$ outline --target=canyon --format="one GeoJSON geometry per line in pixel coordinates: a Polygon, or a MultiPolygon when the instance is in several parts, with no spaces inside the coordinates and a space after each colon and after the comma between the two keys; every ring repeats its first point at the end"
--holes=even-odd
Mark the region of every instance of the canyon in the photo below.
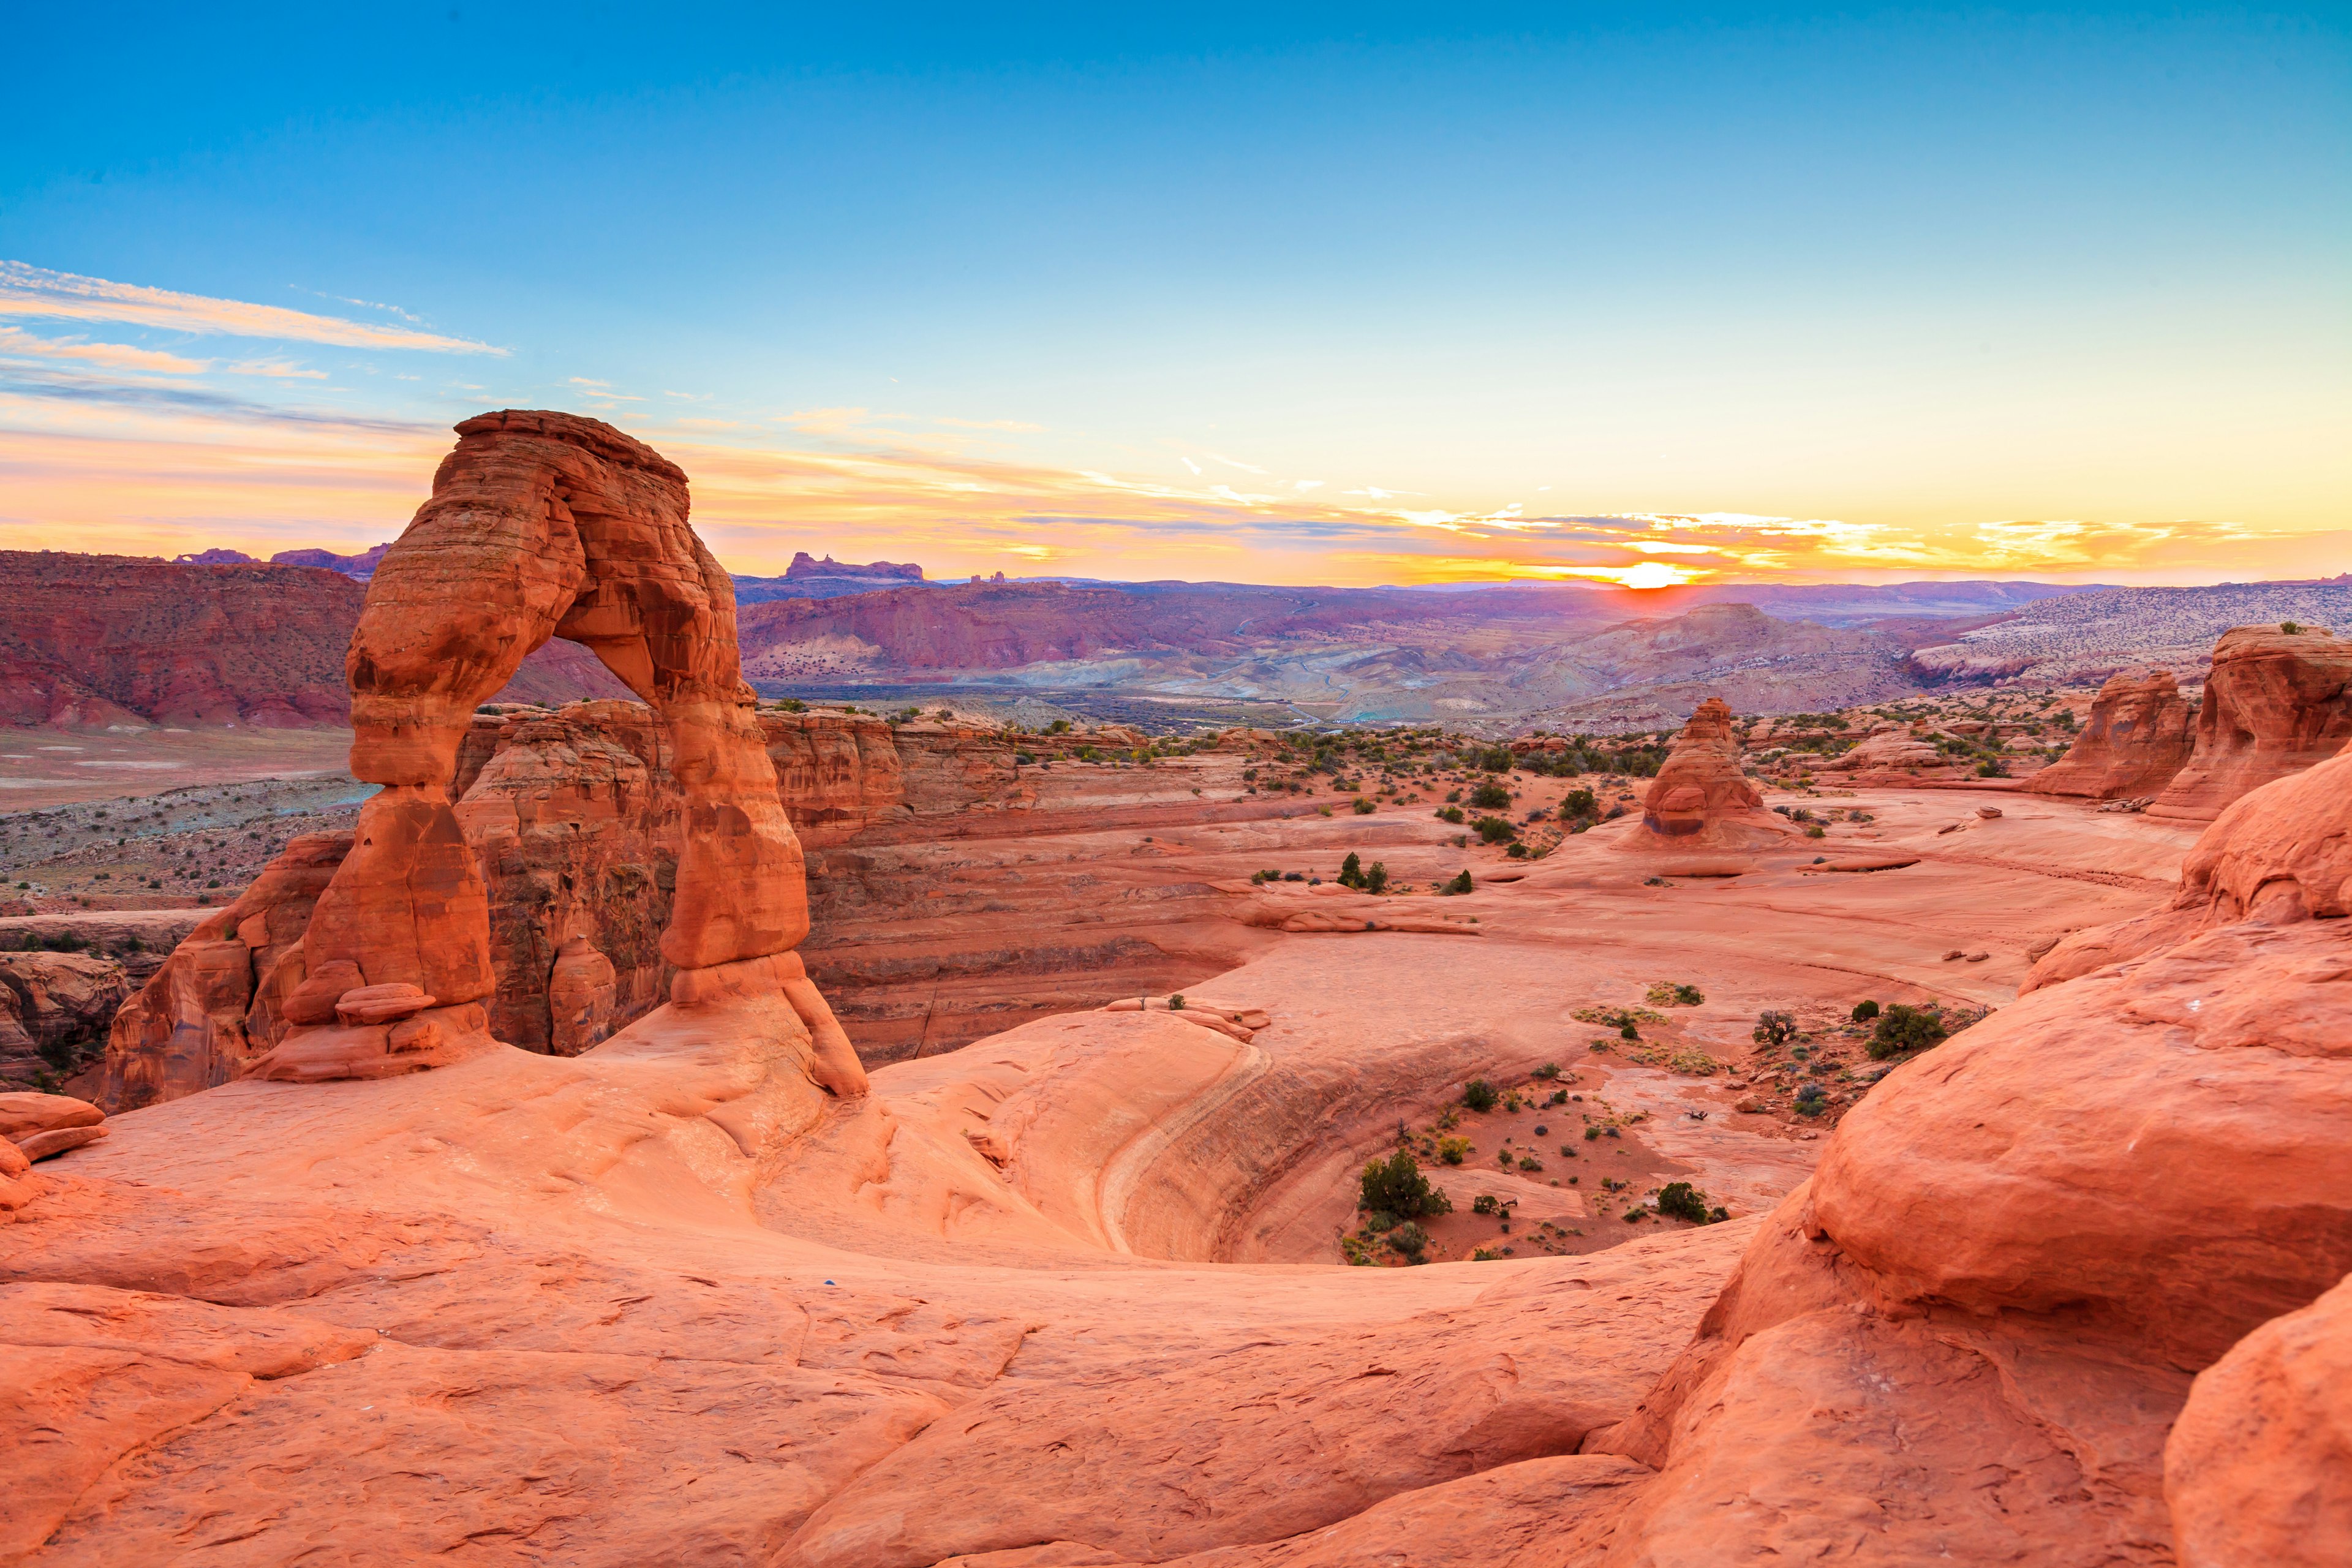
{"type": "MultiPolygon", "coordinates": [[[[222,908],[19,915],[15,926],[154,960],[79,1094],[0,1094],[0,1415],[19,1460],[0,1504],[0,1562],[756,1562],[791,1568],[1695,1564],[1754,1559],[2316,1565],[2352,1557],[2352,745],[2336,734],[2333,639],[2252,626],[2221,635],[2185,777],[2210,815],[2132,809],[2189,735],[2186,699],[2153,676],[1962,703],[1906,689],[1779,716],[1711,691],[1636,734],[1204,729],[1181,737],[1066,722],[1039,734],[938,709],[887,718],[755,699],[753,624],[817,625],[791,599],[744,609],[687,527],[684,474],[593,420],[513,410],[467,422],[418,523],[376,565],[349,664],[363,800],[349,825],[292,835],[222,908]],[[507,680],[548,637],[575,638],[640,700],[516,701],[507,680]],[[1404,1215],[1371,1205],[1381,1166],[1403,1159],[1429,1181],[1404,1215]]],[[[951,605],[938,648],[1093,658],[1084,590],[1057,644],[999,620],[985,584],[884,590],[951,605]]]]}

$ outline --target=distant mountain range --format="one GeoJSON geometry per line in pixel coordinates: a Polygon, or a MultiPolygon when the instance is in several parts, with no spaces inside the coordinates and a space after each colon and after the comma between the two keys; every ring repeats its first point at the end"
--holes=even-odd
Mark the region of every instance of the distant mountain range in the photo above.
{"type": "MultiPolygon", "coordinates": [[[[2167,662],[2193,679],[2218,630],[2244,622],[2352,623],[2352,582],[2146,589],[1984,581],[1888,584],[1720,584],[1637,592],[1593,584],[1517,584],[1459,589],[1294,587],[1171,581],[1118,584],[1039,579],[932,583],[915,563],[848,563],[800,552],[782,577],[737,577],[745,674],[769,691],[848,684],[966,686],[1116,693],[1149,703],[1244,703],[1329,722],[1438,721],[1470,729],[1635,729],[1679,720],[1703,696],[1721,695],[1744,712],[1820,710],[1956,682],[2093,680],[2133,663],[2167,662]]],[[[347,721],[342,658],[383,546],[355,554],[288,551],[263,563],[221,550],[174,560],[0,552],[0,723],[70,726],[120,723],[305,725],[347,721]]],[[[539,701],[625,694],[591,654],[561,642],[539,651],[501,697],[539,701]]]]}

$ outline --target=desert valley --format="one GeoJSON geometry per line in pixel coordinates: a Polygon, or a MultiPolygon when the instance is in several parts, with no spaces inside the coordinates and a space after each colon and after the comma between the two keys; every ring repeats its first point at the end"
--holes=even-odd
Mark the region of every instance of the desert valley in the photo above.
{"type": "Polygon", "coordinates": [[[866,1568],[1736,1563],[2341,1563],[2352,1548],[2352,650],[2340,583],[2013,594],[1996,585],[1665,597],[1567,589],[1458,594],[971,583],[810,561],[789,580],[730,581],[688,526],[688,475],[597,420],[511,410],[468,420],[414,525],[368,556],[272,563],[10,555],[0,973],[0,1425],[12,1437],[0,1562],[758,1563],[866,1568]]]}

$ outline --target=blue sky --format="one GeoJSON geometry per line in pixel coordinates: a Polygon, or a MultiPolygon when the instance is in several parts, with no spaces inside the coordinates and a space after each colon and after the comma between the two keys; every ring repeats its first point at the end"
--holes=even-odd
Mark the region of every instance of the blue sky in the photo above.
{"type": "Polygon", "coordinates": [[[139,550],[372,542],[405,521],[452,420],[487,405],[563,406],[600,414],[681,455],[721,556],[759,570],[804,547],[971,569],[1364,582],[1580,573],[2208,579],[2350,569],[2352,32],[2342,11],[1589,6],[1296,10],[751,12],[591,6],[529,13],[460,6],[45,12],[11,22],[23,72],[0,107],[0,257],[20,268],[0,321],[0,542],[139,550]],[[406,332],[415,342],[361,343],[243,305],[406,332]],[[136,310],[56,274],[212,303],[136,310]]]}

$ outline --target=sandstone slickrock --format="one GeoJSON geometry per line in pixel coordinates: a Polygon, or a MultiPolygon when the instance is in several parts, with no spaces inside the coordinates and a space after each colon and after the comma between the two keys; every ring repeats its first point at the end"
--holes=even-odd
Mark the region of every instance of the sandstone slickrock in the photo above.
{"type": "MultiPolygon", "coordinates": [[[[2340,1152],[2352,1133],[2352,921],[2316,918],[2296,899],[2244,910],[2224,889],[2216,922],[2152,946],[2136,959],[2037,992],[1895,1072],[1841,1124],[1816,1173],[1769,1220],[1693,1345],[1631,1422],[1588,1446],[1650,1462],[1660,1473],[1624,1517],[1613,1563],[1820,1554],[1862,1536],[1880,1561],[2163,1562],[2169,1558],[2162,1454],[2192,1373],[2214,1365],[2251,1333],[2306,1307],[2352,1268],[2352,1170],[2340,1152]],[[1953,1489],[1937,1478],[1990,1468],[2004,1479],[1993,1489],[1953,1489]]],[[[2290,778],[2252,794],[2200,846],[2208,861],[2270,855],[2238,880],[2266,887],[2310,835],[2313,795],[2290,778]]],[[[2255,1563],[2273,1524],[2228,1521],[2195,1456],[2176,1458],[2175,1512],[2211,1528],[2202,1562],[2255,1563]]],[[[2330,1420],[2293,1391],[2273,1392],[2306,1424],[2330,1420]]],[[[2295,1334],[2283,1327],[2241,1359],[2258,1365],[2295,1334]]],[[[2287,1471],[2278,1493],[2320,1497],[2302,1471],[2287,1471]]],[[[2213,1402],[2247,1402],[2224,1373],[2213,1402]]],[[[2339,1505],[2321,1531],[2350,1529],[2339,1505]]]]}
{"type": "Polygon", "coordinates": [[[2033,793],[2103,800],[2130,798],[2162,791],[2187,763],[2194,748],[2193,714],[2169,670],[2123,672],[2107,679],[2095,699],[2087,720],[2063,760],[2034,773],[2024,787],[2033,793]]]}
{"type": "Polygon", "coordinates": [[[2274,626],[2242,626],[2224,633],[2217,642],[2196,723],[2194,752],[2148,810],[2149,815],[2186,821],[2212,821],[2231,804],[2252,790],[2315,764],[2352,740],[2352,640],[2314,631],[2284,632],[2274,626]]]}

